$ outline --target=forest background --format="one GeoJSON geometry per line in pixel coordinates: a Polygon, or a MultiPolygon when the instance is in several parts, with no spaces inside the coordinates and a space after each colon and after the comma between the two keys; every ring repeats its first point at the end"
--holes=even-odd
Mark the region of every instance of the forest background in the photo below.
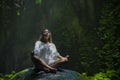
{"type": "Polygon", "coordinates": [[[34,44],[37,39],[38,41],[38,39],[40,35],[40,31],[45,28],[48,28],[52,33],[53,38],[53,42],[55,43],[60,54],[64,55],[69,54],[70,56],[69,62],[63,67],[74,70],[79,72],[83,74],[87,79],[96,74],[102,75],[102,73],[104,77],[107,73],[107,77],[112,80],[119,80],[120,69],[119,65],[120,65],[120,31],[120,1],[118,0],[0,0],[0,55],[0,73],[3,78],[3,74],[7,74],[13,72],[11,71],[15,71],[17,72],[23,69],[34,66],[30,58],[30,54],[31,52],[34,48],[34,44]]]}

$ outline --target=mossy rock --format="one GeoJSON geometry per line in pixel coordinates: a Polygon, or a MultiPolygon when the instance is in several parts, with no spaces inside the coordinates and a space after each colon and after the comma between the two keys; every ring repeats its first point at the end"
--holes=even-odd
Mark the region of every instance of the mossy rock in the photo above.
{"type": "Polygon", "coordinates": [[[38,73],[36,73],[34,72],[34,68],[28,68],[30,69],[26,69],[19,72],[14,75],[11,79],[12,80],[85,80],[81,75],[81,74],[75,71],[65,69],[64,68],[62,72],[57,71],[57,73],[56,74],[52,73],[46,73],[42,71],[38,73]]]}

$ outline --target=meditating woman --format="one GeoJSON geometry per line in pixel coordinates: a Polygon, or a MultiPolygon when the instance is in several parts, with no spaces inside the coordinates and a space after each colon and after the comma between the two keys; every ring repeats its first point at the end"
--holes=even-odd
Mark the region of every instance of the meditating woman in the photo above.
{"type": "Polygon", "coordinates": [[[38,72],[41,70],[44,70],[46,72],[52,72],[57,73],[55,72],[60,69],[56,68],[62,63],[68,61],[68,59],[69,55],[67,55],[64,57],[60,55],[56,48],[55,44],[52,42],[52,38],[51,33],[48,29],[44,29],[41,34],[40,37],[40,38],[37,42],[36,40],[34,51],[32,56],[32,60],[35,66],[35,71],[38,72]]]}

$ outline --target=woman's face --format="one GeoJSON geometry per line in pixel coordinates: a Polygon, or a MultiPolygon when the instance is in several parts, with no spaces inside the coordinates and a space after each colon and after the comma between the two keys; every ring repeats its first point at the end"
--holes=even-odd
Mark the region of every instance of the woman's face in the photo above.
{"type": "Polygon", "coordinates": [[[43,36],[45,40],[48,40],[50,37],[50,33],[48,29],[45,29],[43,32],[43,36]]]}

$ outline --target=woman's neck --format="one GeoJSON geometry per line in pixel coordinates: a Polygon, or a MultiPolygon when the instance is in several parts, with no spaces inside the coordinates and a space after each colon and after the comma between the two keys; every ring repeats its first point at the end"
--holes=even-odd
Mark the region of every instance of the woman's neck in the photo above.
{"type": "Polygon", "coordinates": [[[46,41],[43,42],[46,43],[46,44],[50,42],[46,40],[46,41]]]}

